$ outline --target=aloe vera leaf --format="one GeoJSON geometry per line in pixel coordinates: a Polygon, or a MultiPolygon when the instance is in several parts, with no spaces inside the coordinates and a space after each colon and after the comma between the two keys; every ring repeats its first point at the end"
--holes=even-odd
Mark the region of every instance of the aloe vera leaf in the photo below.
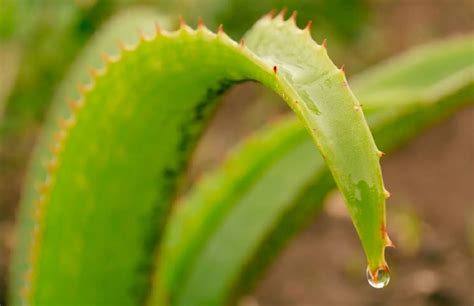
{"type": "MultiPolygon", "coordinates": [[[[64,304],[77,302],[97,304],[111,303],[133,305],[141,302],[147,290],[153,255],[178,184],[193,147],[216,105],[215,98],[232,84],[246,80],[258,81],[278,92],[309,128],[321,151],[327,156],[329,165],[343,192],[352,205],[357,204],[352,194],[360,189],[359,185],[349,186],[362,180],[373,189],[363,190],[368,202],[364,206],[372,216],[376,204],[377,223],[383,218],[383,189],[376,148],[362,113],[353,109],[357,102],[348,87],[343,73],[331,63],[324,48],[312,41],[309,34],[280,16],[276,19],[264,18],[253,31],[263,38],[272,35],[281,45],[269,44],[269,48],[307,48],[317,59],[305,58],[313,63],[320,62],[317,72],[327,75],[325,82],[316,92],[308,92],[312,87],[292,79],[288,69],[302,60],[298,55],[280,52],[270,60],[262,58],[263,47],[257,53],[234,42],[222,32],[214,34],[201,25],[195,31],[183,24],[177,32],[158,32],[155,38],[143,38],[136,47],[125,47],[119,58],[108,58],[106,67],[96,71],[91,84],[80,86],[81,98],[71,103],[71,112],[54,135],[46,173],[43,177],[33,174],[40,183],[36,192],[29,186],[23,199],[20,227],[21,234],[13,272],[12,300],[14,304],[64,304]],[[353,137],[328,141],[335,136],[328,125],[338,129],[350,129],[353,137]],[[358,164],[349,164],[341,159],[344,150],[358,164]],[[318,94],[328,95],[322,101],[313,100],[318,94]],[[330,112],[326,104],[337,105],[330,112]],[[342,125],[338,118],[343,118],[348,121],[342,125]],[[287,45],[288,38],[295,45],[287,45]]],[[[383,263],[383,238],[369,234],[364,238],[370,247],[368,255],[372,263],[383,263]]]]}
{"type": "Polygon", "coordinates": [[[104,56],[117,56],[121,53],[120,44],[136,45],[139,39],[138,34],[141,31],[145,35],[154,36],[157,21],[163,29],[170,29],[173,24],[169,17],[163,15],[155,11],[148,7],[131,7],[127,9],[119,12],[108,20],[91,38],[88,43],[73,63],[67,75],[56,91],[45,123],[42,127],[43,131],[39,145],[36,149],[37,153],[34,156],[34,164],[38,167],[37,171],[41,173],[35,175],[45,175],[43,166],[41,162],[47,159],[50,153],[46,150],[49,142],[46,138],[51,136],[57,129],[57,118],[67,117],[70,112],[69,104],[64,102],[80,98],[80,93],[76,91],[78,84],[87,84],[93,76],[99,72],[97,68],[103,66],[104,56]]]}
{"type": "MultiPolygon", "coordinates": [[[[224,164],[201,180],[178,204],[171,218],[164,237],[158,272],[155,278],[155,294],[170,300],[172,305],[185,305],[192,302],[196,305],[224,305],[233,302],[244,292],[248,291],[271,261],[282,249],[286,241],[319,211],[326,193],[335,186],[321,157],[315,155],[309,138],[305,135],[303,127],[293,118],[288,118],[257,133],[234,149],[231,156],[224,164]],[[277,155],[264,152],[264,146],[268,148],[277,155]]],[[[377,144],[385,150],[392,150],[404,143],[428,126],[474,101],[474,72],[470,54],[472,37],[466,36],[420,47],[390,60],[388,65],[383,63],[356,77],[355,92],[365,92],[361,100],[369,113],[367,119],[371,124],[377,144]],[[383,94],[379,97],[368,89],[364,90],[364,84],[391,77],[400,74],[397,90],[411,93],[390,104],[385,103],[387,95],[383,94]],[[442,59],[449,63],[451,57],[463,63],[455,71],[445,65],[436,65],[436,69],[428,69],[430,63],[436,63],[442,59]],[[426,75],[426,69],[439,76],[422,86],[413,88],[411,79],[420,82],[426,75]],[[410,71],[412,77],[404,82],[404,71],[410,71]]],[[[392,84],[377,87],[378,92],[388,92],[392,84]]]]}
{"type": "MultiPolygon", "coordinates": [[[[369,130],[367,124],[362,121],[358,125],[351,123],[354,119],[363,116],[359,102],[350,91],[339,92],[333,91],[334,87],[349,88],[342,69],[333,72],[319,64],[319,58],[327,58],[326,47],[316,49],[309,44],[296,49],[286,47],[290,45],[297,46],[301,36],[309,42],[311,41],[309,33],[295,28],[292,19],[285,22],[280,17],[273,20],[262,19],[245,36],[247,46],[271,65],[276,65],[283,76],[293,83],[298,93],[295,103],[302,102],[307,106],[306,112],[315,115],[320,120],[320,124],[314,125],[307,125],[318,146],[320,152],[333,175],[335,181],[342,193],[348,206],[351,216],[365,252],[370,270],[374,271],[386,265],[383,253],[386,245],[385,235],[373,230],[385,227],[385,200],[387,193],[383,186],[381,171],[377,171],[377,175],[373,175],[372,167],[379,168],[379,152],[371,137],[363,138],[354,136],[361,131],[369,130]],[[346,152],[335,149],[355,139],[360,151],[364,153],[356,157],[346,152]],[[281,59],[295,57],[295,61],[282,63],[281,59]],[[336,114],[338,109],[343,110],[351,110],[342,115],[336,114]],[[328,131],[330,121],[336,123],[336,127],[328,131]],[[373,164],[369,168],[361,167],[365,163],[373,164]],[[331,81],[335,72],[336,78],[335,84],[331,81]],[[318,137],[325,134],[330,136],[326,138],[318,137]],[[287,35],[292,32],[296,35],[287,35]],[[342,101],[351,101],[346,104],[342,101]],[[349,190],[344,186],[350,186],[349,190]],[[310,98],[311,102],[306,101],[310,98]]],[[[334,67],[329,60],[325,62],[334,67]]]]}

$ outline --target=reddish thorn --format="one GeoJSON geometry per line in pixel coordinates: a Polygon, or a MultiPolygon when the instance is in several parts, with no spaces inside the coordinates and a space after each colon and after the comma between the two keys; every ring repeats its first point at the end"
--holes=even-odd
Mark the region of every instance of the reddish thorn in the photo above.
{"type": "Polygon", "coordinates": [[[37,186],[38,190],[38,191],[40,194],[44,194],[47,193],[50,187],[49,183],[47,182],[43,182],[45,183],[42,183],[37,186]]]}
{"type": "Polygon", "coordinates": [[[182,15],[180,15],[178,16],[180,28],[182,28],[186,26],[186,23],[182,15]]]}
{"type": "Polygon", "coordinates": [[[77,85],[77,88],[80,93],[84,95],[88,90],[87,86],[83,84],[81,84],[81,83],[77,85]]]}
{"type": "Polygon", "coordinates": [[[58,131],[53,134],[53,138],[59,143],[60,142],[64,139],[66,134],[65,133],[63,130],[59,130],[61,131],[58,131]]]}
{"type": "Polygon", "coordinates": [[[275,13],[275,9],[273,9],[264,16],[267,18],[272,19],[274,17],[275,13]]]}
{"type": "Polygon", "coordinates": [[[224,33],[224,28],[223,24],[221,24],[218,26],[218,30],[217,33],[219,34],[224,33]]]}
{"type": "Polygon", "coordinates": [[[197,25],[198,29],[202,29],[204,25],[204,24],[203,20],[201,16],[198,17],[197,25]]]}
{"type": "Polygon", "coordinates": [[[273,72],[276,74],[278,70],[277,66],[275,66],[277,65],[273,66],[273,72]]]}
{"type": "Polygon", "coordinates": [[[239,43],[240,47],[244,47],[245,46],[245,42],[244,39],[241,39],[239,43]]]}
{"type": "Polygon", "coordinates": [[[94,79],[95,77],[96,79],[99,74],[99,71],[96,69],[92,67],[88,67],[87,69],[90,76],[90,77],[94,79]]]}
{"type": "Polygon", "coordinates": [[[155,31],[157,35],[161,33],[161,28],[158,22],[155,22],[155,31]]]}
{"type": "Polygon", "coordinates": [[[309,20],[305,28],[306,29],[304,30],[311,31],[312,27],[312,20],[309,20]]]}
{"type": "Polygon", "coordinates": [[[296,10],[292,12],[290,19],[293,23],[296,23],[296,20],[298,13],[296,10]]]}
{"type": "Polygon", "coordinates": [[[139,40],[144,41],[146,41],[147,40],[145,36],[145,34],[142,29],[137,29],[137,33],[139,38],[139,40]]]}
{"type": "Polygon", "coordinates": [[[112,62],[112,58],[111,57],[108,53],[102,52],[101,55],[102,59],[104,63],[104,64],[108,64],[112,62]]]}
{"type": "Polygon", "coordinates": [[[55,155],[59,154],[59,153],[61,149],[61,147],[57,144],[52,144],[54,145],[50,145],[49,149],[52,154],[55,155]]]}
{"type": "Polygon", "coordinates": [[[341,71],[344,75],[345,73],[345,65],[343,64],[340,68],[341,71]]]}
{"type": "Polygon", "coordinates": [[[46,161],[45,167],[49,173],[50,173],[54,172],[57,168],[57,161],[56,159],[52,159],[47,162],[46,161]]]}
{"type": "Polygon", "coordinates": [[[278,17],[281,17],[279,18],[284,19],[287,12],[287,7],[283,7],[279,14],[278,13],[278,17]]]}
{"type": "Polygon", "coordinates": [[[387,233],[385,237],[386,238],[384,238],[386,242],[386,247],[396,248],[395,244],[392,241],[389,237],[387,233]]]}
{"type": "Polygon", "coordinates": [[[71,115],[68,119],[61,118],[59,121],[59,126],[63,129],[65,130],[73,126],[76,121],[75,117],[71,115]]]}
{"type": "Polygon", "coordinates": [[[79,102],[78,102],[74,100],[69,100],[71,101],[68,101],[69,108],[73,111],[77,110],[79,107],[79,102]]]}
{"type": "Polygon", "coordinates": [[[120,50],[125,50],[123,51],[127,50],[127,47],[124,42],[118,39],[116,39],[116,44],[120,50]]]}
{"type": "Polygon", "coordinates": [[[35,207],[37,207],[37,210],[36,208],[34,214],[35,220],[41,220],[43,216],[42,212],[43,212],[41,208],[42,208],[43,204],[39,201],[38,201],[35,203],[35,207]]]}
{"type": "Polygon", "coordinates": [[[322,42],[321,46],[325,49],[327,49],[327,39],[325,38],[322,42]]]}
{"type": "Polygon", "coordinates": [[[62,117],[59,121],[59,125],[62,129],[66,129],[70,126],[69,121],[63,118],[62,117]]]}

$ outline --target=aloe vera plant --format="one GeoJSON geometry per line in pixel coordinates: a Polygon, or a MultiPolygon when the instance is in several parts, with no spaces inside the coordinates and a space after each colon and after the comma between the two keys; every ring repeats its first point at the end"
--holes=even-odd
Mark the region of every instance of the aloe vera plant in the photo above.
{"type": "MultiPolygon", "coordinates": [[[[30,182],[25,191],[20,218],[19,240],[12,274],[11,299],[14,304],[41,305],[74,303],[136,305],[148,300],[151,305],[222,305],[243,285],[237,280],[254,277],[268,257],[264,252],[267,240],[284,241],[278,222],[300,222],[318,206],[303,199],[311,196],[320,202],[333,183],[314,147],[307,144],[307,130],[323,157],[335,182],[344,195],[367,257],[369,275],[375,279],[386,271],[384,248],[391,243],[386,233],[384,204],[387,193],[384,188],[379,163],[380,156],[362,113],[362,107],[350,90],[342,70],[335,67],[327,56],[326,48],[313,42],[307,29],[297,29],[292,18],[286,20],[281,16],[266,16],[252,28],[240,44],[231,40],[221,29],[214,34],[200,23],[195,31],[184,24],[175,33],[157,30],[154,38],[143,35],[136,47],[123,46],[119,57],[105,56],[105,67],[92,70],[92,83],[80,86],[80,98],[69,103],[70,110],[52,135],[47,131],[31,170],[30,182]],[[246,80],[258,81],[277,92],[300,118],[306,129],[293,122],[277,127],[274,135],[264,136],[264,146],[252,145],[239,156],[236,165],[210,179],[189,196],[191,204],[177,213],[170,223],[167,238],[160,247],[160,241],[177,187],[195,143],[216,106],[216,98],[231,85],[246,80]],[[241,235],[243,247],[259,256],[236,258],[234,266],[207,261],[212,257],[202,256],[206,242],[212,248],[227,240],[226,228],[216,231],[216,225],[225,225],[236,199],[240,201],[253,184],[262,182],[260,193],[274,184],[272,171],[292,171],[293,166],[304,170],[285,182],[276,197],[277,208],[271,213],[261,212],[271,229],[256,228],[247,236],[241,235]],[[223,283],[215,282],[202,291],[197,284],[202,284],[210,265],[215,263],[223,283]],[[151,285],[150,278],[155,257],[159,265],[151,285]],[[223,184],[219,190],[210,190],[213,183],[223,184]],[[289,212],[294,218],[282,218],[282,212],[289,212]],[[249,273],[236,275],[245,266],[249,273]],[[46,160],[46,168],[40,167],[41,160],[46,160]],[[301,151],[290,153],[295,146],[301,151]],[[211,288],[222,284],[225,288],[211,288]]],[[[375,121],[385,127],[398,120],[410,118],[420,104],[415,98],[420,89],[407,94],[399,113],[387,107],[374,112],[375,121]]],[[[452,94],[455,89],[473,91],[460,81],[461,86],[449,88],[443,93],[452,94]]],[[[234,228],[246,213],[241,211],[228,226],[234,228]]],[[[373,87],[387,89],[395,83],[388,78],[386,87],[376,83],[373,87]]],[[[441,94],[432,97],[436,105],[446,97],[441,94]]],[[[55,114],[63,114],[65,109],[59,106],[55,114]]],[[[455,71],[441,71],[440,78],[455,71]]],[[[457,103],[447,103],[447,109],[457,103]]]]}

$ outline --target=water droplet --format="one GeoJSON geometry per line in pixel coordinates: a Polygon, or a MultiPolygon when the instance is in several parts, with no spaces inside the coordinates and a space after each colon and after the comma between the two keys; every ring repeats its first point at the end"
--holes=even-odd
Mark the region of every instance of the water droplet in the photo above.
{"type": "Polygon", "coordinates": [[[368,281],[371,286],[378,289],[383,288],[387,286],[390,280],[390,275],[388,267],[384,266],[377,269],[375,273],[371,273],[371,271],[369,267],[367,269],[367,273],[366,271],[368,281]]]}

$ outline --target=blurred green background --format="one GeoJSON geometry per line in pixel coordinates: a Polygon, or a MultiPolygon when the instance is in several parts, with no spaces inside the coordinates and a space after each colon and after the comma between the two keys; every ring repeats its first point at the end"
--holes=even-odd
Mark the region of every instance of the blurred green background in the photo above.
{"type": "MultiPolygon", "coordinates": [[[[0,304],[5,305],[5,282],[14,236],[15,214],[29,157],[47,112],[60,83],[69,71],[86,43],[108,19],[118,13],[139,7],[158,12],[172,29],[176,26],[179,14],[191,25],[195,27],[199,15],[212,31],[221,23],[232,38],[239,39],[256,20],[273,9],[287,8],[289,12],[298,11],[297,25],[304,27],[309,20],[313,20],[312,35],[318,43],[327,37],[329,54],[337,65],[345,64],[348,77],[375,63],[420,43],[474,31],[474,2],[469,0],[310,0],[293,1],[273,0],[180,0],[176,1],[128,0],[43,0],[0,0],[0,304]]],[[[471,285],[474,271],[473,256],[474,195],[472,189],[474,178],[474,112],[472,108],[463,111],[454,118],[430,131],[411,145],[383,161],[387,185],[394,195],[389,204],[389,225],[399,249],[388,253],[395,279],[386,290],[372,291],[363,279],[364,258],[351,224],[337,195],[333,196],[324,214],[294,241],[253,295],[243,299],[242,305],[420,305],[472,305],[474,301],[471,285]]],[[[200,145],[189,174],[189,182],[222,159],[228,149],[240,139],[269,120],[273,120],[288,111],[283,103],[273,103],[280,99],[256,84],[241,84],[224,96],[225,101],[200,145]]]]}

